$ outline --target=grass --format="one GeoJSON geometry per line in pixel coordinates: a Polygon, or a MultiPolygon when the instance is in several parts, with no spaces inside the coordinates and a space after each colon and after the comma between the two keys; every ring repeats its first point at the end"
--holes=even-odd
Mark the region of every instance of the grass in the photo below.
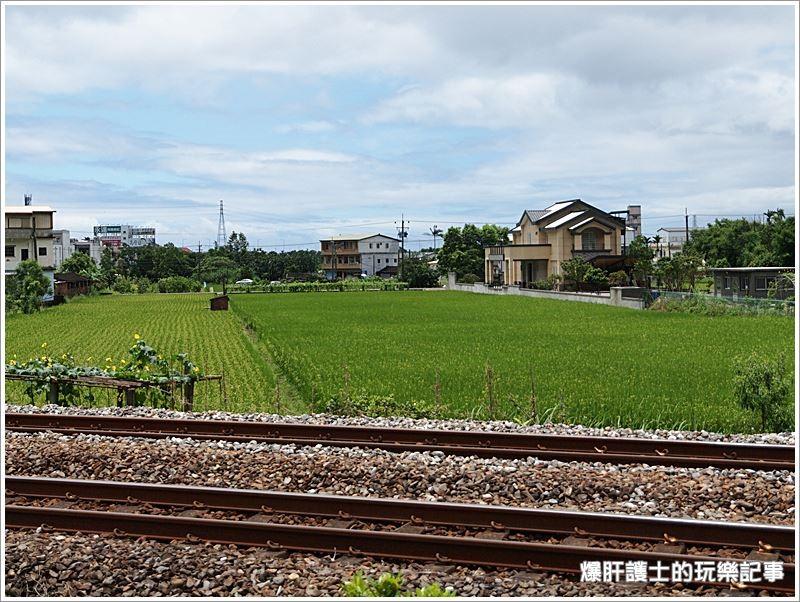
{"type": "MultiPolygon", "coordinates": [[[[86,298],[30,316],[9,316],[6,325],[6,353],[24,360],[41,352],[40,344],[47,341],[50,355],[72,352],[77,359],[119,357],[130,347],[134,331],[158,348],[169,353],[184,351],[209,374],[225,370],[230,410],[243,411],[273,411],[277,369],[285,412],[303,411],[307,402],[338,394],[345,388],[345,371],[352,394],[393,395],[398,400],[432,402],[438,372],[442,405],[449,415],[487,418],[486,365],[494,374],[495,417],[525,419],[528,415],[531,368],[535,374],[539,416],[593,425],[705,429],[739,433],[756,430],[759,422],[733,402],[733,356],[756,350],[772,355],[793,349],[794,319],[785,317],[708,316],[640,311],[555,300],[475,295],[470,293],[405,291],[231,296],[231,312],[209,312],[207,294],[114,296],[86,298]]],[[[222,408],[216,385],[202,385],[196,408],[222,408]]],[[[26,402],[17,383],[8,383],[8,401],[26,402]]]]}
{"type": "Polygon", "coordinates": [[[353,294],[255,295],[233,297],[231,306],[259,334],[282,369],[304,398],[334,395],[344,387],[346,365],[351,389],[408,400],[433,401],[437,371],[440,376],[442,402],[454,415],[487,417],[486,366],[491,365],[497,417],[523,416],[529,405],[531,368],[535,373],[539,414],[586,424],[638,427],[699,428],[729,432],[752,431],[758,426],[754,417],[733,403],[733,355],[756,350],[772,355],[792,348],[794,320],[783,317],[698,316],[685,314],[649,312],[556,300],[485,296],[454,292],[365,293],[353,294]],[[513,397],[521,411],[514,411],[513,397]]]}
{"type": "MultiPolygon", "coordinates": [[[[167,353],[187,352],[190,358],[207,373],[219,373],[224,369],[228,402],[227,409],[239,411],[269,410],[272,406],[275,376],[265,357],[243,331],[240,321],[230,312],[210,312],[208,301],[210,294],[181,294],[169,295],[148,294],[144,295],[120,295],[81,298],[30,316],[10,315],[6,322],[6,351],[7,361],[15,354],[22,361],[42,353],[41,344],[46,341],[48,354],[56,357],[64,353],[72,353],[80,364],[92,356],[88,364],[102,364],[105,357],[122,357],[133,342],[133,333],[137,333],[158,350],[167,353]]],[[[195,401],[195,409],[223,408],[218,383],[205,383],[198,386],[195,401]]],[[[7,401],[15,403],[27,403],[30,399],[24,394],[21,383],[9,383],[7,387],[7,401]]],[[[117,397],[113,393],[108,401],[115,403],[117,397]]],[[[99,399],[107,399],[104,392],[99,399]]]]}

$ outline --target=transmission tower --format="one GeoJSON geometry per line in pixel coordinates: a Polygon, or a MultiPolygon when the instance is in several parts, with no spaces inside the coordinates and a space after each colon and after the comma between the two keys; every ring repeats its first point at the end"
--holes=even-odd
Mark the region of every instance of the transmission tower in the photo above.
{"type": "Polygon", "coordinates": [[[225,223],[223,207],[223,200],[219,200],[219,220],[218,229],[217,240],[216,247],[224,247],[227,242],[227,239],[225,223]]]}

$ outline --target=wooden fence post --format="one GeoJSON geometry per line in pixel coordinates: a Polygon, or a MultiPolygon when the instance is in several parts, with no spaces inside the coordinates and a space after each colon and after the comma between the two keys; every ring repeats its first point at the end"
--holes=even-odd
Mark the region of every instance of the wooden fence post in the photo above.
{"type": "Polygon", "coordinates": [[[48,403],[58,405],[59,395],[59,381],[55,378],[50,378],[50,384],[48,394],[48,403]]]}
{"type": "Polygon", "coordinates": [[[136,389],[129,387],[125,389],[124,397],[125,395],[125,403],[127,407],[132,407],[136,405],[136,389]]]}

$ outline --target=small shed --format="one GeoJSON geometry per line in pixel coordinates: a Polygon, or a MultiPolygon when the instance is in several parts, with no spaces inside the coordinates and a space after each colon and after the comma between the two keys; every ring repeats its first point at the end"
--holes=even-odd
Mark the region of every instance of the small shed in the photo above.
{"type": "Polygon", "coordinates": [[[223,295],[211,298],[210,303],[210,308],[212,311],[223,310],[228,310],[228,306],[229,298],[227,295],[223,295]]]}
{"type": "Polygon", "coordinates": [[[70,297],[81,294],[89,294],[91,283],[90,279],[80,274],[73,272],[54,273],[54,295],[57,297],[70,297]]]}

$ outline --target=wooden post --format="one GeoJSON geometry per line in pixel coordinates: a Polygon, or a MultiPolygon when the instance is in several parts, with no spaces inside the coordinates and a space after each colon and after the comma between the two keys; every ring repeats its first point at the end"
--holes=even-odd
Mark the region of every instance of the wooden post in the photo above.
{"type": "Polygon", "coordinates": [[[129,407],[134,407],[136,404],[136,389],[129,387],[124,390],[125,401],[125,405],[129,407]]]}
{"type": "Polygon", "coordinates": [[[193,407],[194,391],[194,381],[189,381],[183,385],[184,392],[183,407],[183,411],[192,411],[193,407]]]}
{"type": "Polygon", "coordinates": [[[59,381],[55,378],[50,378],[50,384],[48,394],[48,403],[58,405],[59,397],[59,381]]]}

